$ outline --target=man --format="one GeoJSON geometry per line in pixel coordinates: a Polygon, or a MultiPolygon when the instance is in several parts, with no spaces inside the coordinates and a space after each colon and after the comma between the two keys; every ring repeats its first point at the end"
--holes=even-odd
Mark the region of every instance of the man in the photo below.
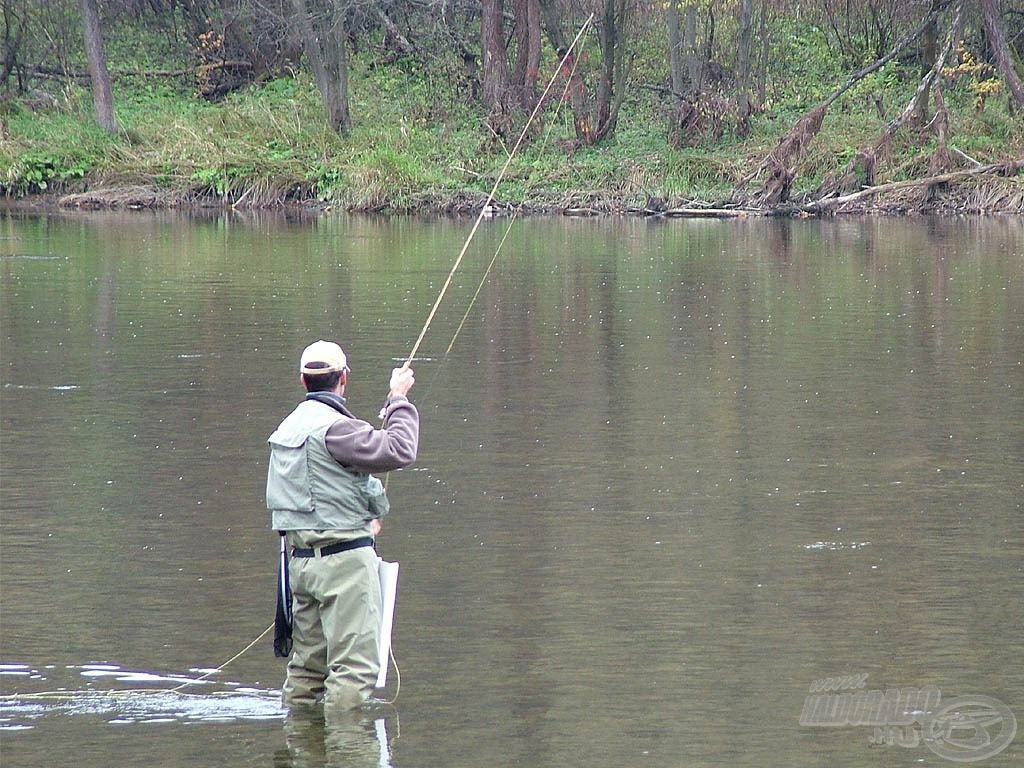
{"type": "Polygon", "coordinates": [[[286,536],[291,553],[288,570],[293,597],[293,647],[283,691],[284,704],[290,707],[323,703],[333,709],[358,709],[372,692],[379,669],[377,654],[381,596],[374,541],[389,506],[382,482],[370,473],[385,472],[412,464],[418,451],[419,415],[407,396],[414,383],[413,371],[403,367],[391,373],[390,390],[384,409],[384,426],[379,429],[353,415],[346,407],[344,394],[349,370],[345,354],[337,343],[321,340],[307,346],[300,358],[300,379],[307,392],[304,399],[269,437],[271,452],[266,495],[274,529],[286,536]]]}

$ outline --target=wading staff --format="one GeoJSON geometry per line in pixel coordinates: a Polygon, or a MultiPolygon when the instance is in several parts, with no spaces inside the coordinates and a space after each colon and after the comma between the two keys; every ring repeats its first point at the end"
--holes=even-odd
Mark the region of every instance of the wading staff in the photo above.
{"type": "Polygon", "coordinates": [[[498,175],[476,219],[472,228],[441,289],[430,311],[422,329],[402,367],[406,369],[411,365],[438,309],[487,211],[516,153],[525,139],[528,130],[544,104],[556,78],[594,18],[593,12],[582,26],[563,56],[529,117],[498,175]]]}

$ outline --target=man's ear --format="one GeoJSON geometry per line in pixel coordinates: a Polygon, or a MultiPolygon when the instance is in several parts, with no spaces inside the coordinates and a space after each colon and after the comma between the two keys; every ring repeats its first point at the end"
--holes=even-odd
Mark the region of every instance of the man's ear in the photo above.
{"type": "Polygon", "coordinates": [[[347,371],[342,370],[340,378],[339,383],[343,386],[347,384],[347,371]]]}

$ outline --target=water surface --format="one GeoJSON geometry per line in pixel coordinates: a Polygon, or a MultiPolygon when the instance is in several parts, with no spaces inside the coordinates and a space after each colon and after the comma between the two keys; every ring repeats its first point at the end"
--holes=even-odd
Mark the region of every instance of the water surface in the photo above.
{"type": "MultiPolygon", "coordinates": [[[[407,357],[473,222],[282,216],[57,213],[0,218],[2,517],[0,521],[0,756],[5,765],[61,764],[503,766],[864,766],[950,763],[925,746],[871,745],[872,728],[800,726],[801,712],[815,680],[866,674],[865,690],[937,686],[945,700],[968,694],[990,696],[1024,718],[1021,608],[1024,478],[1024,224],[1019,219],[774,221],[520,220],[488,272],[508,222],[492,219],[480,229],[418,351],[414,396],[424,418],[420,460],[388,479],[393,504],[377,549],[403,566],[394,642],[399,671],[373,710],[346,724],[286,721],[275,700],[285,670],[267,638],[221,668],[266,629],[273,617],[276,544],[263,503],[267,435],[301,395],[296,362],[303,345],[320,337],[339,339],[351,358],[350,406],[371,420],[386,390],[389,370],[407,357]]],[[[983,765],[1017,765],[1020,738],[983,765]]]]}

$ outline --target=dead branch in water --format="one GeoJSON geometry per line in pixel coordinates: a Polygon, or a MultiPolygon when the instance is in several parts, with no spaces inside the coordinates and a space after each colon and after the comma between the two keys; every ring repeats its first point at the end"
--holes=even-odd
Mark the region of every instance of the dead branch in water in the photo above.
{"type": "Polygon", "coordinates": [[[939,174],[920,179],[899,181],[865,188],[853,193],[837,197],[826,197],[811,203],[794,207],[795,211],[807,213],[822,213],[849,203],[856,202],[865,198],[903,189],[918,187],[931,187],[971,177],[989,175],[1007,178],[1017,175],[1024,167],[1024,159],[1002,163],[998,163],[970,169],[939,174]]]}

